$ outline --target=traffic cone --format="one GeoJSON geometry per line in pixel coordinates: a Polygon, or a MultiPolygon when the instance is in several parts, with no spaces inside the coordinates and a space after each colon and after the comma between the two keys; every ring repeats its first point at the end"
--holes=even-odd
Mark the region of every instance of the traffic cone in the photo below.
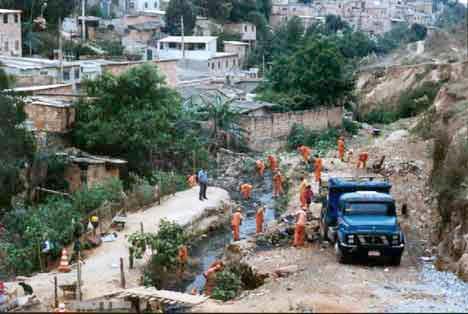
{"type": "Polygon", "coordinates": [[[70,266],[69,266],[67,250],[64,247],[62,250],[62,254],[60,264],[58,268],[58,271],[61,272],[70,272],[71,270],[70,266]]]}

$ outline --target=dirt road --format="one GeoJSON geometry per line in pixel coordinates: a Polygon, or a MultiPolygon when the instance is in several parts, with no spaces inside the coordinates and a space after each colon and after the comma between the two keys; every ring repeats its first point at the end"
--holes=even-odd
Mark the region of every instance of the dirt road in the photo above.
{"type": "MultiPolygon", "coordinates": [[[[120,288],[120,257],[124,258],[127,287],[137,286],[141,275],[141,270],[144,264],[144,260],[136,260],[134,270],[128,270],[128,249],[127,236],[140,230],[140,223],[143,223],[145,231],[156,232],[161,219],[173,220],[182,225],[188,223],[203,213],[205,209],[220,206],[221,202],[229,200],[228,192],[220,188],[210,187],[207,194],[208,200],[202,202],[198,200],[198,186],[189,190],[183,191],[168,199],[158,206],[154,206],[144,211],[129,214],[125,229],[118,233],[118,239],[112,242],[104,243],[96,249],[86,258],[85,263],[82,267],[83,293],[83,299],[91,299],[120,288]]],[[[53,300],[53,279],[57,274],[59,284],[71,283],[77,279],[76,266],[72,272],[63,274],[54,272],[38,274],[25,281],[33,288],[35,293],[44,304],[51,304],[53,300]]]]}

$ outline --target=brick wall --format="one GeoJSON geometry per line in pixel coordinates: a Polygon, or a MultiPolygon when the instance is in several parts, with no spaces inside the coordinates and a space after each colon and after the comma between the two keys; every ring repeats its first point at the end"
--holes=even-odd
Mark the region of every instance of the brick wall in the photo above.
{"type": "MultiPolygon", "coordinates": [[[[110,166],[108,169],[103,162],[102,164],[88,164],[88,167],[86,171],[87,181],[87,186],[90,187],[102,183],[108,179],[114,177],[119,178],[120,172],[119,168],[110,166]]],[[[81,174],[79,166],[76,164],[70,164],[65,170],[65,179],[69,184],[69,191],[74,192],[78,190],[82,187],[81,178],[81,174]]]]}
{"type": "MultiPolygon", "coordinates": [[[[167,84],[171,87],[175,87],[177,83],[176,67],[177,61],[173,60],[163,61],[156,60],[152,62],[157,65],[162,74],[166,77],[167,84]]],[[[132,68],[141,65],[146,62],[123,62],[121,63],[102,65],[103,71],[109,72],[114,75],[118,76],[132,68]]]]}
{"type": "Polygon", "coordinates": [[[65,108],[42,105],[42,104],[27,103],[25,106],[25,111],[29,119],[33,121],[35,126],[39,131],[54,132],[62,133],[68,131],[75,120],[75,109],[69,107],[65,108]]]}
{"type": "Polygon", "coordinates": [[[323,130],[329,127],[337,127],[341,126],[342,120],[342,107],[336,107],[331,109],[325,109],[296,112],[278,113],[274,113],[262,116],[246,115],[241,118],[241,127],[247,131],[247,143],[249,148],[255,151],[264,151],[270,149],[276,149],[286,144],[287,137],[290,132],[292,127],[295,123],[300,124],[312,130],[323,130]]]}

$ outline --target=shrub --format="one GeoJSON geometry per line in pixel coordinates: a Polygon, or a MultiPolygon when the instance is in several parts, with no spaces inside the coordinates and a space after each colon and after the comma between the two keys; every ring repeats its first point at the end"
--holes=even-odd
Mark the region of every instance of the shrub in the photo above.
{"type": "Polygon", "coordinates": [[[343,129],[348,133],[352,135],[356,135],[359,131],[359,125],[353,121],[348,119],[343,119],[342,121],[343,129]]]}
{"type": "Polygon", "coordinates": [[[324,131],[315,131],[309,130],[305,128],[301,125],[295,124],[292,128],[290,133],[288,137],[288,149],[296,149],[299,145],[303,144],[309,146],[313,149],[315,153],[323,154],[336,146],[336,142],[340,134],[338,129],[334,128],[330,128],[324,131]]]}
{"type": "Polygon", "coordinates": [[[114,202],[120,201],[123,189],[122,183],[119,179],[112,178],[101,184],[96,185],[91,188],[85,187],[78,191],[73,194],[73,207],[83,213],[89,213],[101,206],[105,201],[114,202]]]}
{"type": "Polygon", "coordinates": [[[216,284],[213,290],[212,295],[213,298],[218,300],[227,301],[232,299],[236,297],[242,287],[241,277],[235,272],[229,269],[226,269],[216,274],[216,284]]]}
{"type": "Polygon", "coordinates": [[[367,123],[374,124],[387,124],[392,123],[398,120],[398,116],[397,113],[393,112],[378,110],[372,110],[372,111],[368,113],[363,116],[362,121],[367,123]]]}
{"type": "Polygon", "coordinates": [[[398,106],[398,118],[407,118],[415,116],[429,108],[433,104],[435,97],[436,97],[441,85],[440,83],[428,82],[424,82],[421,86],[413,90],[409,90],[405,92],[400,96],[398,106]]]}
{"type": "Polygon", "coordinates": [[[152,185],[160,185],[160,191],[163,195],[167,195],[177,191],[181,191],[187,189],[188,185],[187,180],[185,176],[178,173],[173,172],[159,171],[154,171],[149,179],[149,183],[152,185]]]}

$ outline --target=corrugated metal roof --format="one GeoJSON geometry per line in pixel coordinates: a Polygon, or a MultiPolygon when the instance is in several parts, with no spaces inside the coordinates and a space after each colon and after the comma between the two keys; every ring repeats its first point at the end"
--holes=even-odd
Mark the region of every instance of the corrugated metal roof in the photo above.
{"type": "Polygon", "coordinates": [[[19,10],[14,10],[4,9],[0,9],[0,14],[18,13],[20,13],[23,11],[19,10]]]}
{"type": "Polygon", "coordinates": [[[30,104],[40,105],[59,108],[64,108],[73,107],[73,103],[68,101],[61,100],[54,98],[42,96],[33,96],[31,97],[27,97],[25,100],[26,103],[32,103],[30,104]]]}

